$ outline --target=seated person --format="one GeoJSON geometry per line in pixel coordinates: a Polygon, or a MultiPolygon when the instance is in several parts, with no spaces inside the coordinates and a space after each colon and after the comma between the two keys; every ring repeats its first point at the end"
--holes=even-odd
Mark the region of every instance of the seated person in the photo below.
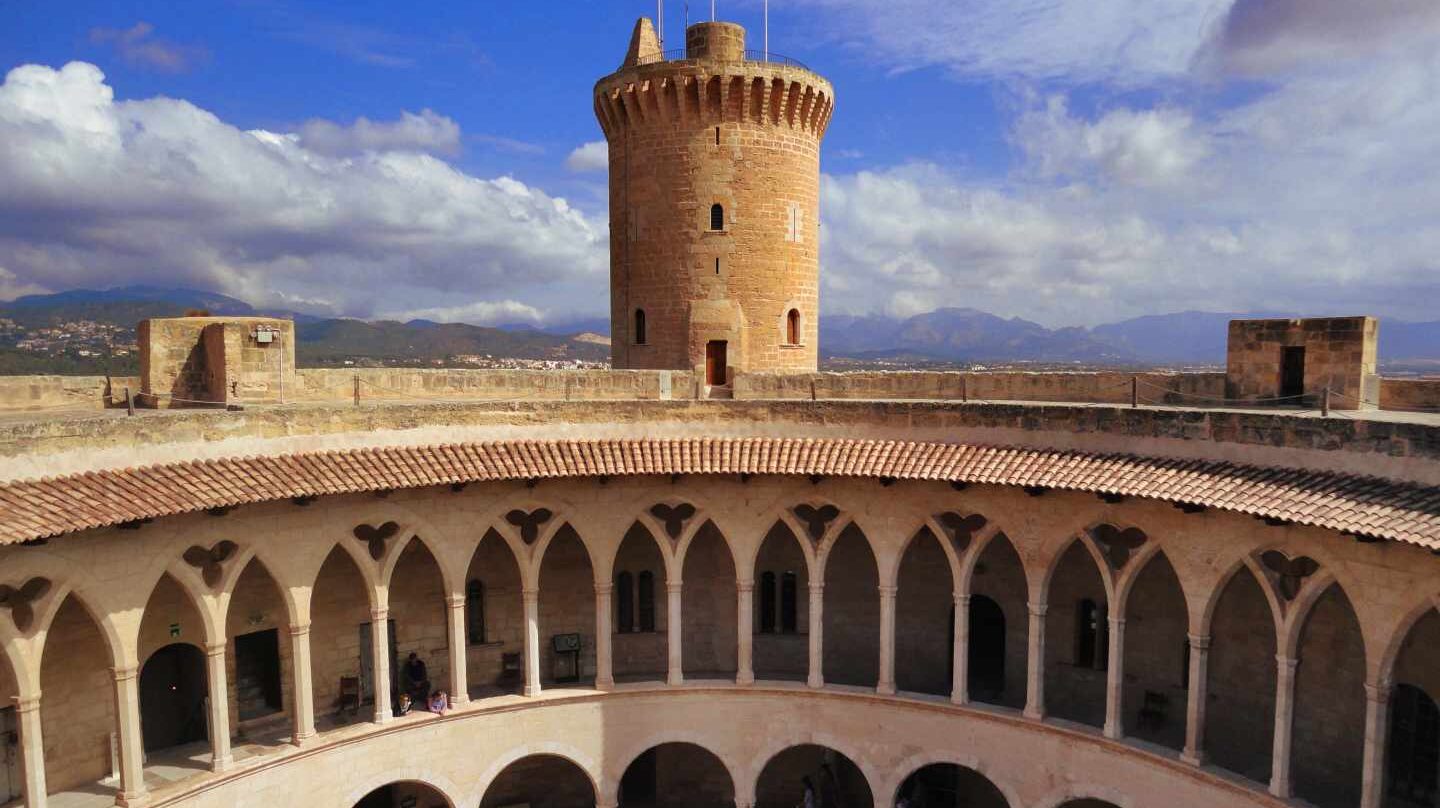
{"type": "Polygon", "coordinates": [[[448,710],[448,698],[446,693],[442,690],[437,690],[431,695],[427,706],[430,712],[437,714],[442,714],[448,710]]]}
{"type": "Polygon", "coordinates": [[[408,693],[402,692],[399,695],[395,713],[398,716],[408,715],[412,708],[412,699],[408,693]]]}
{"type": "Polygon", "coordinates": [[[403,670],[403,690],[410,695],[412,702],[421,703],[425,702],[430,693],[430,683],[427,666],[418,656],[415,652],[411,652],[403,670]]]}

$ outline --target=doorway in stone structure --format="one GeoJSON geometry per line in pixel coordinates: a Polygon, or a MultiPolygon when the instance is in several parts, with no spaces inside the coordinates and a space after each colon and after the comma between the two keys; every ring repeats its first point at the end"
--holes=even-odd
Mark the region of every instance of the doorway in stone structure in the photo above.
{"type": "Polygon", "coordinates": [[[994,703],[1005,691],[1006,624],[1003,611],[996,601],[983,595],[973,595],[970,605],[969,624],[968,670],[971,698],[994,703]]]}
{"type": "Polygon", "coordinates": [[[144,750],[149,751],[165,749],[207,739],[207,719],[205,705],[207,686],[204,654],[195,646],[185,643],[175,643],[159,649],[145,663],[140,673],[139,689],[144,750]]]}
{"type": "Polygon", "coordinates": [[[1306,349],[1302,346],[1282,347],[1280,377],[1280,396],[1287,398],[1301,397],[1305,392],[1305,369],[1306,349]]]}
{"type": "Polygon", "coordinates": [[[4,759],[0,761],[0,799],[13,800],[20,796],[22,778],[19,769],[19,739],[16,720],[16,712],[14,707],[0,708],[0,743],[4,744],[0,751],[4,759]]]}
{"type": "Polygon", "coordinates": [[[236,698],[239,721],[245,721],[273,714],[283,709],[283,692],[278,635],[276,628],[235,636],[236,698]]]}
{"type": "Polygon", "coordinates": [[[713,340],[706,343],[706,383],[711,386],[724,386],[727,382],[728,345],[726,341],[720,340],[713,340]]]}

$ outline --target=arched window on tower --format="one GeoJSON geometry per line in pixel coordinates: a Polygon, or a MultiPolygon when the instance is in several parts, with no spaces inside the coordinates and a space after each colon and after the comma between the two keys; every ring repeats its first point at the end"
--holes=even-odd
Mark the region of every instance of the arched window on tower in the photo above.
{"type": "Polygon", "coordinates": [[[633,332],[634,344],[639,345],[647,345],[647,335],[646,316],[643,309],[637,309],[634,314],[634,328],[633,332]]]}
{"type": "Polygon", "coordinates": [[[801,317],[798,309],[790,309],[786,317],[786,343],[790,345],[801,345],[801,317]]]}
{"type": "Polygon", "coordinates": [[[466,589],[465,614],[466,620],[467,642],[472,645],[484,644],[486,641],[484,599],[484,585],[479,579],[473,579],[468,582],[466,589]]]}
{"type": "Polygon", "coordinates": [[[649,571],[642,571],[638,577],[639,623],[639,632],[653,632],[656,628],[655,620],[654,575],[649,571]]]}
{"type": "Polygon", "coordinates": [[[622,572],[617,575],[614,592],[617,609],[617,631],[621,633],[629,633],[634,631],[634,596],[632,575],[628,572],[622,572]]]}
{"type": "Polygon", "coordinates": [[[723,231],[725,228],[725,214],[723,205],[717,203],[712,205],[711,210],[710,230],[714,231],[723,231]]]}

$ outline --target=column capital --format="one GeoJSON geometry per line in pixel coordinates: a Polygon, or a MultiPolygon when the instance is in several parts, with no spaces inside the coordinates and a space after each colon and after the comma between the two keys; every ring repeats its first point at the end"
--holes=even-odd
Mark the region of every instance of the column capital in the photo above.
{"type": "Polygon", "coordinates": [[[290,624],[288,627],[289,634],[293,637],[309,636],[311,629],[311,623],[290,624]]]}
{"type": "Polygon", "coordinates": [[[894,598],[898,591],[898,586],[890,585],[883,585],[878,587],[879,593],[882,598],[894,598]]]}
{"type": "Polygon", "coordinates": [[[205,648],[206,655],[210,657],[223,657],[226,653],[228,649],[228,642],[223,641],[218,643],[206,643],[205,648]]]}
{"type": "Polygon", "coordinates": [[[824,582],[818,582],[812,581],[808,583],[808,588],[811,595],[823,594],[825,586],[824,582]]]}
{"type": "Polygon", "coordinates": [[[683,581],[677,580],[667,580],[666,585],[666,590],[668,594],[680,594],[683,590],[683,581]]]}
{"type": "Polygon", "coordinates": [[[388,607],[380,607],[376,608],[372,608],[370,612],[373,622],[380,622],[388,620],[389,611],[388,607]]]}
{"type": "Polygon", "coordinates": [[[1042,603],[1032,603],[1027,604],[1029,614],[1033,617],[1045,617],[1048,610],[1048,604],[1042,603]]]}
{"type": "Polygon", "coordinates": [[[1189,644],[1192,650],[1208,650],[1211,644],[1211,635],[1206,635],[1187,634],[1189,644]]]}
{"type": "Polygon", "coordinates": [[[446,604],[449,609],[462,609],[468,604],[468,599],[464,594],[458,595],[452,594],[446,596],[446,604]]]}
{"type": "Polygon", "coordinates": [[[39,710],[41,706],[41,693],[38,692],[33,695],[27,697],[17,696],[12,696],[11,700],[17,712],[21,714],[34,712],[39,710]]]}
{"type": "Polygon", "coordinates": [[[524,588],[522,591],[522,600],[526,603],[534,603],[538,602],[539,590],[534,588],[524,588]]]}
{"type": "Polygon", "coordinates": [[[596,583],[594,586],[594,591],[597,596],[608,596],[612,594],[615,586],[611,583],[607,582],[605,583],[596,583]]]}
{"type": "Polygon", "coordinates": [[[1286,674],[1293,675],[1298,667],[1300,659],[1281,654],[1277,654],[1275,658],[1277,663],[1277,670],[1282,674],[1286,674]]]}
{"type": "Polygon", "coordinates": [[[1387,682],[1380,683],[1367,683],[1364,685],[1367,701],[1373,702],[1379,705],[1384,705],[1388,703],[1393,692],[1393,683],[1387,682]]]}
{"type": "Polygon", "coordinates": [[[958,607],[968,607],[972,600],[972,595],[968,593],[961,593],[957,592],[952,595],[954,605],[958,607]]]}
{"type": "Polygon", "coordinates": [[[139,669],[135,666],[129,667],[112,667],[110,670],[114,679],[117,683],[138,678],[139,669]]]}
{"type": "Polygon", "coordinates": [[[736,586],[738,593],[753,593],[755,586],[754,580],[747,580],[741,581],[737,580],[736,586]]]}
{"type": "Polygon", "coordinates": [[[1107,618],[1107,622],[1112,628],[1123,629],[1126,624],[1126,618],[1114,616],[1112,615],[1107,618]]]}

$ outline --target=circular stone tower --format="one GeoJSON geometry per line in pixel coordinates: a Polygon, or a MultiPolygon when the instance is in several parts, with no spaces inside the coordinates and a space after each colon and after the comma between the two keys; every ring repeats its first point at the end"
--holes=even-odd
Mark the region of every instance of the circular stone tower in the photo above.
{"type": "Polygon", "coordinates": [[[594,108],[608,142],[611,233],[612,360],[615,368],[696,370],[713,386],[728,386],[735,371],[814,371],[817,367],[819,150],[835,102],[830,82],[791,60],[746,50],[744,28],[731,23],[706,22],[687,29],[685,53],[664,54],[649,19],[639,20],[622,68],[596,83],[594,108]]]}

